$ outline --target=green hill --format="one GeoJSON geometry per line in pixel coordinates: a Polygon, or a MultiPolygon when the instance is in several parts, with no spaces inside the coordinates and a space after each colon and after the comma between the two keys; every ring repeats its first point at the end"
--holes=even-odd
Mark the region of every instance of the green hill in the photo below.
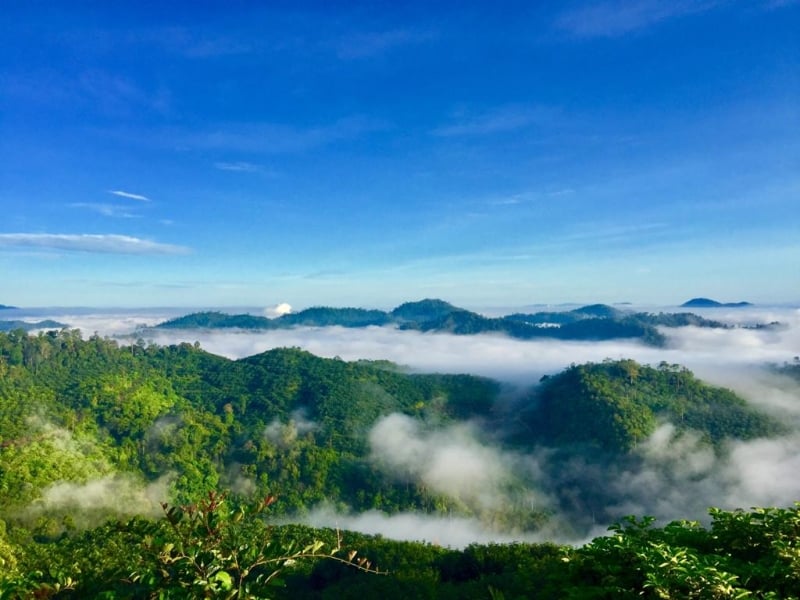
{"type": "Polygon", "coordinates": [[[639,364],[631,359],[573,366],[559,374],[545,379],[535,394],[535,408],[526,414],[525,421],[533,435],[551,444],[562,445],[584,444],[613,452],[628,452],[652,434],[658,421],[669,421],[678,427],[699,432],[712,444],[719,444],[726,439],[746,439],[769,436],[785,432],[780,424],[752,407],[730,390],[708,385],[694,377],[690,371],[677,365],[662,364],[655,368],[639,364]]]}

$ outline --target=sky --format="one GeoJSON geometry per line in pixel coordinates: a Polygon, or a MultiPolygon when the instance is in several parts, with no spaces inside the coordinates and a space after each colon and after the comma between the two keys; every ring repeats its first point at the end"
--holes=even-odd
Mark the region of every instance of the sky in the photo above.
{"type": "Polygon", "coordinates": [[[800,3],[795,1],[653,0],[561,2],[256,3],[250,2],[25,2],[3,8],[0,27],[0,303],[21,306],[263,306],[279,304],[389,307],[408,300],[437,296],[466,307],[572,302],[679,303],[696,296],[767,303],[800,302],[800,3]]]}

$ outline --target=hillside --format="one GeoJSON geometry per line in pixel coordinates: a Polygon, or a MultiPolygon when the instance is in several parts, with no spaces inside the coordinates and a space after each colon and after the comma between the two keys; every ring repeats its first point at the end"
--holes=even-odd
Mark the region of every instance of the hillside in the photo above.
{"type": "MultiPolygon", "coordinates": [[[[299,349],[278,349],[233,362],[192,345],[119,347],[115,342],[95,336],[83,342],[77,333],[66,330],[33,336],[15,332],[0,335],[0,400],[4,408],[0,422],[1,508],[11,509],[35,500],[53,484],[66,480],[78,483],[126,474],[145,484],[169,474],[172,500],[188,501],[220,486],[282,493],[281,511],[290,512],[328,499],[356,510],[450,510],[495,519],[499,516],[465,491],[430,484],[412,462],[404,463],[387,448],[384,458],[376,460],[375,430],[403,432],[396,445],[426,445],[441,432],[470,422],[469,444],[498,445],[491,452],[535,452],[539,446],[557,447],[568,453],[581,452],[590,460],[604,460],[605,453],[629,455],[636,462],[635,448],[653,432],[657,423],[667,419],[721,449],[723,440],[778,434],[782,427],[729,391],[708,386],[678,366],[649,367],[625,360],[575,366],[543,380],[516,409],[509,410],[499,383],[469,375],[409,374],[383,361],[348,362],[319,358],[299,349]],[[398,469],[412,469],[398,477],[398,469]]],[[[512,469],[503,484],[521,502],[527,488],[543,485],[512,469]]],[[[535,512],[513,514],[514,499],[504,520],[522,519],[529,526],[539,518],[535,512]]]]}

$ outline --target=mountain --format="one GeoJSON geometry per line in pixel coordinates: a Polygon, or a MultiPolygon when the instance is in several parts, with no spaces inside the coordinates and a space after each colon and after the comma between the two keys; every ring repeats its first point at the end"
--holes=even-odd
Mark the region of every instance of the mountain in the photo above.
{"type": "Polygon", "coordinates": [[[651,345],[662,346],[666,339],[657,327],[677,327],[691,325],[699,327],[725,328],[725,324],[688,313],[668,314],[635,313],[600,304],[589,305],[568,311],[526,314],[518,313],[496,318],[486,316],[458,307],[439,299],[425,299],[420,301],[404,303],[389,312],[358,308],[314,307],[272,319],[250,315],[228,315],[217,312],[194,313],[161,323],[155,328],[168,329],[219,328],[264,329],[276,329],[303,326],[323,327],[334,326],[353,328],[373,326],[395,326],[401,329],[428,332],[443,332],[459,335],[471,335],[483,333],[497,333],[520,339],[553,338],[567,340],[604,340],[634,338],[651,345]]]}
{"type": "Polygon", "coordinates": [[[18,307],[6,305],[0,304],[0,310],[7,309],[15,309],[18,307]]]}
{"type": "Polygon", "coordinates": [[[751,306],[752,304],[744,301],[733,303],[723,303],[707,298],[694,298],[682,304],[681,307],[690,308],[708,308],[729,307],[733,308],[751,306]]]}

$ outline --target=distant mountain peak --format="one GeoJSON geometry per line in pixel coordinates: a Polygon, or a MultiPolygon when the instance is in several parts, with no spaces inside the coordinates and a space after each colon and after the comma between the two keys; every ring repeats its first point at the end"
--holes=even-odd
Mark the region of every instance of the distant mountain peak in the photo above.
{"type": "Polygon", "coordinates": [[[723,303],[712,299],[701,297],[694,298],[682,304],[681,307],[694,308],[740,307],[751,306],[753,305],[749,302],[743,301],[732,303],[723,303]]]}
{"type": "Polygon", "coordinates": [[[423,300],[408,302],[404,303],[392,310],[391,314],[394,318],[406,321],[429,321],[442,318],[454,312],[463,311],[463,310],[441,299],[432,299],[428,298],[423,300]]]}
{"type": "Polygon", "coordinates": [[[619,315],[620,311],[608,305],[602,304],[592,304],[575,309],[571,311],[572,313],[601,318],[613,318],[619,315]]]}

